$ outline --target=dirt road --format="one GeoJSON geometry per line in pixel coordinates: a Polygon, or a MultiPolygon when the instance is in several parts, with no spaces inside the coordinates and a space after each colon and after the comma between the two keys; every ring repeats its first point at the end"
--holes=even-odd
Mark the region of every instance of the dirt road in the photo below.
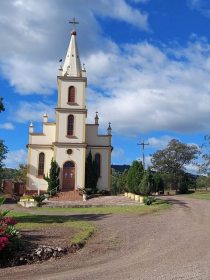
{"type": "MultiPolygon", "coordinates": [[[[152,279],[156,280],[187,279],[205,280],[210,278],[210,201],[198,200],[178,196],[170,198],[173,205],[171,209],[161,213],[141,216],[131,215],[105,215],[97,216],[96,224],[98,229],[95,235],[88,243],[85,248],[74,254],[56,261],[50,261],[37,265],[33,265],[15,268],[0,269],[0,280],[17,279],[44,280],[48,279],[52,280],[56,279],[69,280],[125,280],[132,279],[137,280],[152,279]]],[[[94,215],[89,215],[83,218],[94,220],[94,215]]]]}

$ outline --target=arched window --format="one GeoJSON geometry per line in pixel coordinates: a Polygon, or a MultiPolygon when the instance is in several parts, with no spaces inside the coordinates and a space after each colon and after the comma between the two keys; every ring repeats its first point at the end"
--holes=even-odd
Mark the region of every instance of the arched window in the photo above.
{"type": "Polygon", "coordinates": [[[95,160],[96,164],[97,176],[100,177],[101,175],[101,156],[98,152],[96,155],[95,153],[95,160]]]}
{"type": "Polygon", "coordinates": [[[39,155],[38,170],[38,176],[43,176],[44,174],[44,168],[45,154],[44,153],[40,153],[39,155]]]}
{"type": "Polygon", "coordinates": [[[73,115],[69,115],[68,117],[67,132],[68,137],[69,136],[73,136],[74,132],[74,116],[73,115]]]}
{"type": "Polygon", "coordinates": [[[70,86],[69,88],[68,95],[68,103],[75,103],[75,87],[74,86],[70,86]]]}

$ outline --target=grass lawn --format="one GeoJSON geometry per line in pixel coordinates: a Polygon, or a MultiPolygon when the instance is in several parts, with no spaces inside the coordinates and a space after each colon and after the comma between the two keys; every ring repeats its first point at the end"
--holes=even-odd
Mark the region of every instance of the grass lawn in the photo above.
{"type": "Polygon", "coordinates": [[[169,208],[170,204],[165,201],[158,199],[157,200],[157,201],[151,205],[147,206],[148,205],[139,205],[119,206],[102,206],[96,207],[98,206],[88,207],[82,207],[62,208],[37,208],[37,211],[42,212],[42,211],[47,212],[52,212],[50,213],[57,212],[61,213],[63,212],[71,214],[140,214],[138,215],[148,214],[161,211],[169,208]]]}
{"type": "Polygon", "coordinates": [[[69,240],[71,244],[75,244],[84,245],[87,240],[93,233],[95,229],[95,228],[92,223],[78,219],[66,216],[42,215],[40,215],[17,212],[15,212],[11,211],[9,215],[14,217],[18,222],[16,226],[18,230],[25,229],[35,229],[50,228],[53,230],[54,227],[64,228],[67,227],[71,228],[76,231],[76,232],[73,237],[69,240]]]}
{"type": "Polygon", "coordinates": [[[194,193],[189,195],[190,197],[198,199],[210,200],[210,192],[196,192],[194,193]]]}

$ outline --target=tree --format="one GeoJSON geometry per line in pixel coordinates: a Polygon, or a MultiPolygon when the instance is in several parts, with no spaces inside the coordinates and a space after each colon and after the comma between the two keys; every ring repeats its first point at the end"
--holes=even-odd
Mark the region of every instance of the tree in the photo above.
{"type": "Polygon", "coordinates": [[[199,165],[201,175],[203,173],[209,173],[210,171],[210,134],[208,134],[204,136],[204,143],[201,145],[202,155],[203,162],[199,165]]]}
{"type": "Polygon", "coordinates": [[[85,188],[87,189],[91,189],[93,193],[94,192],[96,191],[98,179],[99,178],[97,170],[98,170],[98,168],[97,164],[95,160],[93,160],[91,151],[90,150],[86,159],[85,172],[85,188]]]}
{"type": "Polygon", "coordinates": [[[3,103],[3,99],[4,98],[0,97],[0,114],[2,111],[6,111],[5,110],[3,103]]]}
{"type": "Polygon", "coordinates": [[[26,184],[27,167],[27,165],[21,164],[20,164],[19,167],[16,172],[14,179],[15,181],[22,182],[25,184],[26,184]]]}
{"type": "Polygon", "coordinates": [[[179,181],[180,177],[180,176],[186,169],[186,165],[194,162],[192,161],[196,159],[197,159],[199,152],[198,147],[195,145],[190,145],[183,143],[182,144],[179,140],[173,139],[169,142],[169,143],[166,148],[162,150],[158,150],[157,152],[153,154],[151,160],[153,167],[154,170],[165,173],[173,175],[173,185],[174,183],[176,188],[179,181]]]}
{"type": "Polygon", "coordinates": [[[138,194],[139,192],[139,186],[141,181],[144,174],[144,169],[142,163],[142,162],[137,161],[133,161],[132,165],[131,166],[128,171],[127,177],[127,181],[128,191],[138,194]]]}
{"type": "Polygon", "coordinates": [[[153,176],[153,179],[152,192],[157,192],[164,191],[164,182],[162,174],[158,172],[155,172],[153,176]]]}
{"type": "Polygon", "coordinates": [[[47,175],[46,177],[44,174],[44,178],[48,183],[48,193],[51,195],[55,195],[58,189],[59,185],[59,178],[60,168],[57,162],[52,158],[51,162],[50,173],[49,171],[49,176],[47,175]]]}
{"type": "Polygon", "coordinates": [[[141,195],[149,195],[151,193],[152,181],[151,175],[149,171],[145,171],[143,175],[142,179],[139,185],[139,191],[141,195]]]}
{"type": "Polygon", "coordinates": [[[123,173],[115,170],[116,169],[112,169],[112,193],[116,195],[117,194],[124,192],[122,191],[127,191],[127,178],[128,170],[124,170],[123,173]]]}
{"type": "Polygon", "coordinates": [[[196,188],[200,189],[204,189],[208,190],[208,187],[210,187],[210,176],[199,176],[196,181],[196,188]]]}
{"type": "Polygon", "coordinates": [[[0,172],[3,166],[4,166],[4,162],[2,162],[6,159],[6,155],[8,151],[7,147],[4,145],[4,141],[2,140],[0,140],[0,172]]]}

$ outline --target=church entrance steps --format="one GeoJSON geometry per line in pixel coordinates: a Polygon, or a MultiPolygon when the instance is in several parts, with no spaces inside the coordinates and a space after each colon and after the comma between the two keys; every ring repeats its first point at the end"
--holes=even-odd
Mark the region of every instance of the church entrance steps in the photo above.
{"type": "Polygon", "coordinates": [[[80,201],[82,200],[82,196],[78,191],[74,190],[75,191],[63,191],[59,192],[53,197],[48,200],[50,201],[80,201]]]}
{"type": "Polygon", "coordinates": [[[129,198],[122,196],[103,196],[99,197],[86,200],[88,201],[76,200],[68,200],[64,201],[60,200],[50,200],[43,205],[42,207],[59,207],[63,208],[78,207],[96,207],[123,206],[136,205],[140,205],[139,202],[131,200],[129,198]]]}

